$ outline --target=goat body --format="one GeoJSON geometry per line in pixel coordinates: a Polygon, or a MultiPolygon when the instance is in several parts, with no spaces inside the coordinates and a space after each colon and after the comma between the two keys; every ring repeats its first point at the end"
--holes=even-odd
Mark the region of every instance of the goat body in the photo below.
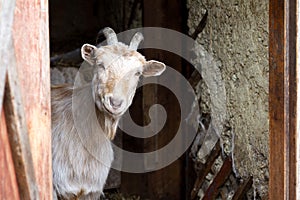
{"type": "MultiPolygon", "coordinates": [[[[72,99],[75,98],[73,94],[79,95],[77,99],[82,100],[80,107],[84,109],[84,106],[88,104],[89,99],[92,99],[91,94],[91,88],[87,86],[80,88],[78,92],[74,92],[74,89],[70,86],[65,85],[63,86],[53,87],[51,91],[52,119],[52,139],[53,177],[54,189],[59,196],[59,198],[67,199],[71,199],[75,197],[79,198],[81,195],[83,199],[98,199],[102,192],[113,158],[113,152],[110,140],[108,140],[102,128],[98,130],[93,119],[85,119],[80,126],[83,126],[87,133],[79,133],[76,128],[73,113],[78,111],[72,109],[72,99]],[[87,147],[91,147],[93,152],[88,151],[87,147]],[[94,155],[98,155],[99,159],[95,158],[94,155]],[[83,136],[87,139],[83,141],[83,136]]],[[[96,108],[98,119],[109,122],[113,119],[106,119],[96,108]]],[[[111,124],[108,128],[112,128],[113,124],[111,124]]]]}
{"type": "Polygon", "coordinates": [[[83,45],[81,52],[86,64],[92,67],[93,74],[92,81],[75,87],[65,85],[53,87],[51,91],[52,125],[52,153],[54,198],[65,199],[99,199],[102,193],[113,159],[113,152],[111,142],[115,135],[119,119],[126,111],[132,102],[140,75],[147,77],[160,75],[165,69],[165,64],[154,60],[146,61],[142,55],[136,51],[138,44],[142,39],[141,33],[136,33],[133,38],[129,46],[119,42],[116,35],[112,29],[107,28],[103,31],[108,41],[108,45],[99,48],[88,44],[83,45]]]}

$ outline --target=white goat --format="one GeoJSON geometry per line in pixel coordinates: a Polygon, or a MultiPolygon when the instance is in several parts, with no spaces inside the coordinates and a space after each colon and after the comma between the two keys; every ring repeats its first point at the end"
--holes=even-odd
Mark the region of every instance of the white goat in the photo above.
{"type": "Polygon", "coordinates": [[[114,138],[119,120],[131,104],[138,82],[140,75],[147,77],[160,75],[165,69],[165,64],[154,60],[148,61],[139,53],[136,50],[143,37],[141,33],[136,33],[133,37],[129,46],[119,42],[115,33],[111,28],[105,28],[103,32],[107,39],[108,46],[97,47],[87,44],[83,45],[81,51],[83,59],[93,67],[94,71],[92,82],[86,86],[75,88],[66,85],[62,86],[53,87],[51,91],[52,121],[52,149],[54,198],[63,199],[99,199],[102,193],[104,185],[106,181],[113,158],[113,152],[110,140],[114,138]],[[80,113],[87,101],[92,101],[95,109],[97,120],[92,120],[88,119],[84,120],[79,124],[75,124],[74,113],[80,113]],[[79,100],[79,105],[76,105],[71,101],[75,94],[79,100]],[[75,126],[84,126],[81,133],[75,126]],[[80,136],[85,135],[84,141],[80,136]],[[93,153],[97,153],[97,159],[93,153]],[[101,126],[96,126],[97,122],[101,126]]]}

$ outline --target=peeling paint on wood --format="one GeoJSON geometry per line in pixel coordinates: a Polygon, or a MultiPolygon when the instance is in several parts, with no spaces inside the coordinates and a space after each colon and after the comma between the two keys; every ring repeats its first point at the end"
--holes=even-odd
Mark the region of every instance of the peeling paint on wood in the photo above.
{"type": "Polygon", "coordinates": [[[52,199],[52,184],[51,161],[51,136],[50,131],[51,127],[50,122],[50,78],[49,73],[50,69],[49,64],[49,39],[48,16],[48,1],[46,0],[35,1],[17,0],[15,12],[15,18],[13,28],[14,47],[16,52],[17,69],[20,82],[23,101],[27,122],[28,129],[33,162],[35,169],[35,174],[39,188],[40,199],[52,199]]]}
{"type": "Polygon", "coordinates": [[[0,131],[1,141],[5,144],[0,146],[1,166],[6,166],[1,168],[1,180],[7,180],[4,187],[1,181],[1,188],[0,199],[19,199],[19,192],[22,199],[38,199],[40,194],[40,199],[52,199],[51,148],[50,121],[50,96],[49,55],[48,0],[33,1],[18,0],[0,1],[0,15],[1,19],[6,19],[0,21],[0,41],[1,45],[0,54],[0,111],[3,105],[2,100],[5,100],[5,123],[3,112],[0,116],[2,121],[0,125],[0,131]],[[22,93],[18,92],[16,85],[21,85],[22,93]],[[14,168],[12,160],[16,164],[22,163],[14,168]],[[37,178],[38,186],[36,185],[34,176],[37,178]],[[10,140],[11,152],[8,149],[10,140]],[[39,187],[39,195],[35,192],[39,187]],[[8,141],[6,131],[10,137],[8,141]],[[14,95],[19,94],[19,99],[14,95]],[[4,94],[4,87],[6,84],[6,89],[4,94]],[[22,109],[22,101],[25,105],[22,109]],[[25,115],[21,113],[25,110],[25,115]],[[5,82],[6,73],[7,77],[5,82]],[[27,132],[26,124],[28,128],[27,132]]]}
{"type": "MultiPolygon", "coordinates": [[[[11,56],[13,57],[9,57],[11,64],[8,70],[7,81],[6,79],[5,87],[4,104],[3,106],[4,110],[9,141],[11,148],[12,155],[16,173],[18,186],[21,198],[28,199],[39,199],[38,196],[37,187],[35,179],[33,164],[29,142],[28,134],[28,130],[26,124],[25,115],[21,98],[20,90],[17,77],[16,70],[15,56],[11,56]]],[[[13,47],[10,51],[14,52],[13,47]]]]}

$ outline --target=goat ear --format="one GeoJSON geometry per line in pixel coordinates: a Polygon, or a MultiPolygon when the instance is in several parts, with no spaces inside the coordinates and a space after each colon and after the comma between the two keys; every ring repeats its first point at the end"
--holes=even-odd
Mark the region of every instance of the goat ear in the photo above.
{"type": "Polygon", "coordinates": [[[94,63],[94,55],[97,48],[97,47],[94,46],[89,44],[84,44],[81,49],[81,54],[82,58],[86,61],[91,65],[95,64],[94,63]]]}
{"type": "Polygon", "coordinates": [[[157,76],[161,75],[164,71],[166,67],[164,63],[158,61],[152,60],[148,61],[147,61],[145,65],[144,63],[143,70],[143,75],[144,77],[157,76]]]}

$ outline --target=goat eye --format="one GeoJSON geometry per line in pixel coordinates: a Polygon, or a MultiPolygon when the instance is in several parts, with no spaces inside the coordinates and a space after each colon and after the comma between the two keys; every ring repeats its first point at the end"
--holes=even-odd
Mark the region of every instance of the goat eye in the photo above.
{"type": "Polygon", "coordinates": [[[98,67],[102,69],[104,69],[104,67],[103,63],[98,63],[97,66],[98,67]]]}
{"type": "Polygon", "coordinates": [[[135,72],[137,73],[134,75],[139,76],[143,73],[139,72],[135,72]]]}

